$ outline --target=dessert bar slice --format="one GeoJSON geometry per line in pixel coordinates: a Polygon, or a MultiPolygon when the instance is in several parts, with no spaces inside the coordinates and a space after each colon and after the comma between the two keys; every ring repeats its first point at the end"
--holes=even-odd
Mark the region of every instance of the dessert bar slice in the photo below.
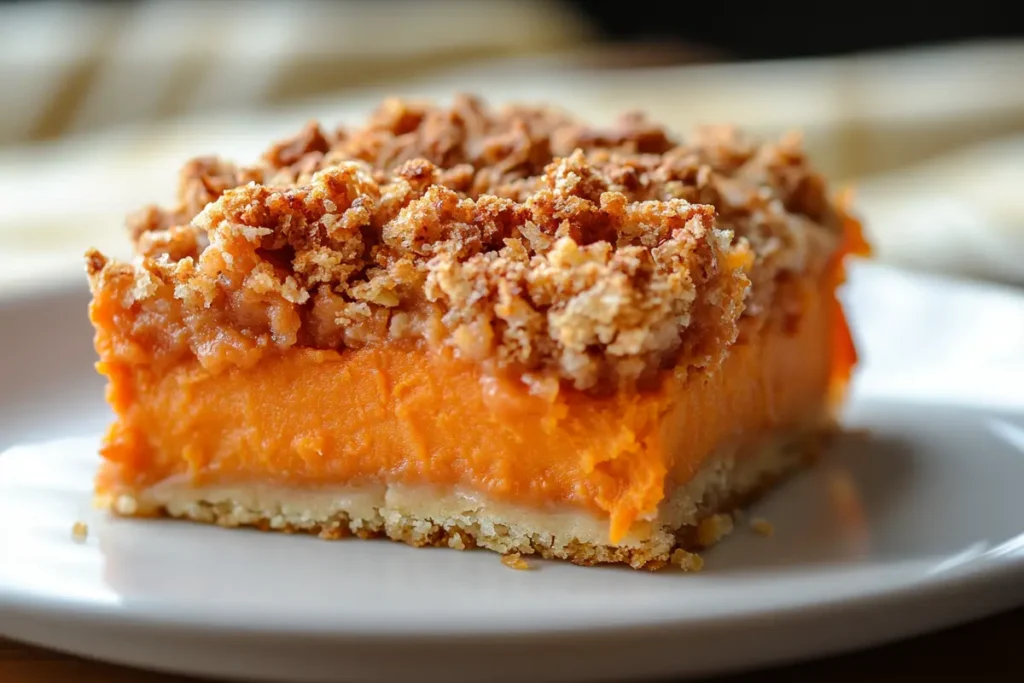
{"type": "Polygon", "coordinates": [[[99,502],[119,515],[169,515],[201,522],[339,536],[384,537],[422,545],[540,555],[588,565],[607,561],[657,569],[673,560],[694,567],[688,552],[709,545],[728,527],[728,513],[819,454],[856,357],[835,292],[842,280],[844,255],[865,250],[858,227],[808,164],[795,137],[756,146],[729,128],[707,128],[682,141],[637,115],[608,129],[592,128],[555,109],[523,106],[494,110],[472,97],[458,97],[450,107],[388,100],[362,128],[325,131],[313,123],[248,167],[204,157],[185,165],[175,207],[143,209],[128,220],[137,258],[117,263],[92,250],[87,257],[96,347],[116,418],[102,446],[103,465],[96,484],[99,502]]]}

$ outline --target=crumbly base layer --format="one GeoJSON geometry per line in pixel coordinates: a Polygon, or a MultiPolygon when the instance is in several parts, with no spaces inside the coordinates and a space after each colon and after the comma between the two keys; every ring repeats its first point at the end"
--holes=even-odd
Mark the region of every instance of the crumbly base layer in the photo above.
{"type": "Polygon", "coordinates": [[[145,490],[99,496],[98,504],[121,516],[166,516],[228,527],[250,526],[267,531],[314,534],[329,540],[347,537],[387,538],[418,547],[433,546],[460,549],[483,548],[504,554],[534,555],[588,566],[613,563],[654,570],[668,566],[676,551],[693,552],[711,546],[732,529],[730,513],[752,501],[790,473],[813,461],[821,452],[830,430],[815,430],[746,449],[730,448],[715,455],[690,481],[675,488],[652,519],[641,521],[617,544],[608,543],[608,519],[576,510],[535,510],[484,499],[478,495],[457,491],[442,492],[396,485],[363,487],[358,489],[302,490],[263,486],[197,488],[186,483],[169,481],[145,490]]]}

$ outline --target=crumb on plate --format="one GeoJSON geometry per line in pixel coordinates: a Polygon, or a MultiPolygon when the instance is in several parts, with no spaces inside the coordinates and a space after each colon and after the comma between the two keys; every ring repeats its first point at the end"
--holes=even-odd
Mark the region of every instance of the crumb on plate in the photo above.
{"type": "Polygon", "coordinates": [[[766,537],[771,537],[774,533],[774,527],[767,519],[756,517],[751,519],[749,525],[750,529],[759,535],[766,537]]]}
{"type": "Polygon", "coordinates": [[[727,535],[733,531],[734,525],[732,516],[727,514],[716,514],[708,517],[701,521],[698,526],[698,541],[701,547],[709,547],[714,545],[727,535]]]}
{"type": "Polygon", "coordinates": [[[502,556],[501,560],[504,565],[513,569],[520,570],[527,570],[530,568],[527,562],[522,557],[521,553],[517,552],[512,552],[502,556]]]}
{"type": "Polygon", "coordinates": [[[680,548],[673,551],[670,557],[670,563],[685,572],[697,572],[702,570],[704,562],[702,557],[698,554],[689,552],[680,548]]]}

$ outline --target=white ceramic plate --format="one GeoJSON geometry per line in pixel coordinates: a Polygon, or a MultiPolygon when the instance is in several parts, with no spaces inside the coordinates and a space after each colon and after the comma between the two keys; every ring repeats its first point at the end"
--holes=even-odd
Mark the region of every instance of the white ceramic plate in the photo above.
{"type": "Polygon", "coordinates": [[[865,361],[846,421],[869,432],[843,439],[820,467],[793,480],[755,510],[776,527],[772,539],[742,529],[708,554],[704,573],[650,573],[532,561],[533,571],[511,571],[492,553],[409,548],[388,542],[340,542],[203,527],[179,522],[110,520],[90,509],[90,480],[97,463],[96,446],[108,416],[93,361],[84,287],[18,294],[0,302],[0,450],[0,617],[0,634],[85,655],[180,672],[295,681],[340,680],[496,681],[589,680],[718,672],[852,649],[970,619],[1024,603],[1024,298],[1014,292],[864,266],[856,269],[846,294],[865,361]],[[90,525],[86,542],[73,542],[71,528],[78,519],[90,525]],[[854,515],[838,491],[855,492],[854,515]]]}

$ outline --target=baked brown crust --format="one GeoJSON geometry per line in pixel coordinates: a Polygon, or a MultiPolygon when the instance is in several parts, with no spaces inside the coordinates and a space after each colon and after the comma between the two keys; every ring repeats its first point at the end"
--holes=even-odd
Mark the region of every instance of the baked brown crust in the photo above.
{"type": "Polygon", "coordinates": [[[334,349],[408,337],[452,348],[457,354],[518,374],[537,392],[562,379],[587,391],[642,382],[671,365],[713,367],[736,337],[741,314],[756,319],[783,308],[778,287],[790,274],[821,273],[839,244],[842,218],[792,136],[758,148],[727,128],[705,129],[688,142],[675,141],[665,130],[634,114],[608,130],[593,129],[555,109],[516,106],[493,112],[477,99],[459,96],[451,107],[388,100],[362,129],[327,132],[310,123],[297,136],[272,146],[256,164],[244,168],[209,156],[193,160],[182,171],[177,205],[169,209],[148,207],[128,219],[138,258],[133,264],[112,263],[94,251],[86,259],[93,290],[132,313],[121,318],[115,356],[130,364],[133,345],[143,341],[169,359],[192,353],[210,370],[253,363],[263,351],[297,346],[334,349]]]}
{"type": "MultiPolygon", "coordinates": [[[[417,547],[435,546],[464,550],[479,548],[503,553],[517,569],[523,556],[538,555],[546,559],[567,560],[578,565],[627,564],[635,569],[660,570],[672,564],[685,571],[699,571],[703,560],[695,553],[711,548],[734,530],[734,513],[752,503],[789,476],[816,461],[835,432],[829,424],[804,434],[796,434],[776,448],[750,451],[729,463],[709,485],[699,487],[680,485],[674,503],[693,510],[690,520],[671,522],[671,515],[661,515],[653,523],[667,532],[634,544],[614,545],[588,538],[564,538],[562,533],[551,529],[517,526],[508,519],[491,518],[479,512],[465,512],[451,518],[382,510],[369,517],[338,509],[323,517],[307,509],[299,516],[284,520],[278,512],[248,508],[240,500],[203,500],[201,492],[188,503],[175,506],[159,505],[141,511],[132,495],[100,500],[100,505],[123,517],[141,514],[175,517],[227,527],[251,526],[266,531],[309,534],[331,541],[355,536],[362,539],[387,538],[417,547]]],[[[713,459],[704,465],[708,471],[716,468],[713,459]]]]}

